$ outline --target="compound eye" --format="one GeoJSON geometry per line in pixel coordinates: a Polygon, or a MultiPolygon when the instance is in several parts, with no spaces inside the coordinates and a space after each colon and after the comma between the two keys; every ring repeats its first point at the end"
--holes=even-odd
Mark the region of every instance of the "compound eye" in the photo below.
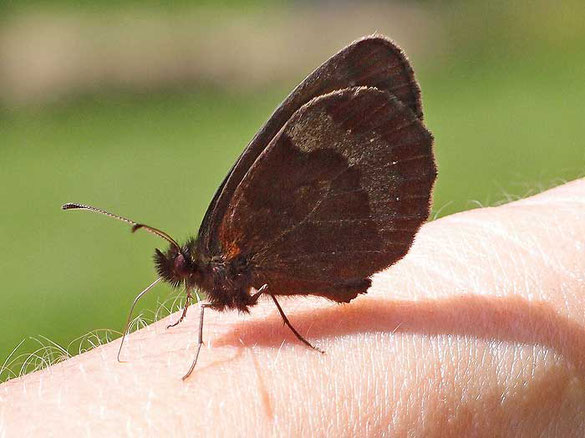
{"type": "Polygon", "coordinates": [[[186,271],[186,261],[183,255],[184,254],[179,253],[175,258],[174,262],[174,266],[175,272],[179,273],[180,274],[184,274],[186,271]]]}

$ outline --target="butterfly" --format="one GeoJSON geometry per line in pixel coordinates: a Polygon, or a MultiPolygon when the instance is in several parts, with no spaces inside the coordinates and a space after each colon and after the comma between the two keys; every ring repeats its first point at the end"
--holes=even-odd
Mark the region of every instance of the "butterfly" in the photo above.
{"type": "Polygon", "coordinates": [[[208,302],[201,305],[198,344],[194,360],[183,379],[187,378],[195,368],[203,340],[203,321],[205,307],[217,310],[235,309],[246,313],[263,295],[271,298],[286,324],[300,341],[317,350],[291,324],[277,300],[279,296],[314,295],[344,304],[367,291],[371,284],[371,275],[392,265],[407,253],[419,228],[429,216],[432,189],[437,173],[433,152],[433,136],[424,126],[420,89],[408,60],[399,47],[383,35],[371,35],[353,42],[326,61],[299,84],[281,104],[247,146],[217,190],[203,219],[197,237],[180,244],[163,231],[92,206],[70,203],[63,205],[62,209],[83,209],[105,214],[129,223],[133,231],[144,229],[168,241],[170,245],[164,252],[156,248],[154,258],[158,279],[137,296],[132,305],[124,337],[136,302],[160,280],[185,289],[187,296],[182,315],[172,327],[184,320],[195,289],[203,292],[208,302]]]}

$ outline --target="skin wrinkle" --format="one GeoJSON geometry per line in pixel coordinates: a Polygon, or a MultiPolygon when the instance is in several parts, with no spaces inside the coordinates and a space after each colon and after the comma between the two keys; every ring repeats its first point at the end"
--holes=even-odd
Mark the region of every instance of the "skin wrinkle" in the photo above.
{"type": "Polygon", "coordinates": [[[256,356],[252,349],[247,349],[249,355],[252,361],[256,374],[257,388],[263,408],[265,414],[268,419],[272,420],[274,419],[274,415],[272,407],[271,397],[264,381],[261,368],[256,356]]]}
{"type": "Polygon", "coordinates": [[[461,219],[460,217],[456,219],[454,217],[453,220],[456,224],[468,224],[475,228],[485,229],[492,233],[497,237],[501,238],[507,242],[525,251],[530,255],[534,255],[534,252],[538,251],[538,248],[535,248],[534,244],[529,244],[523,241],[519,238],[509,229],[503,224],[494,222],[486,223],[476,218],[461,219]]]}
{"type": "MultiPolygon", "coordinates": [[[[547,260],[549,265],[548,267],[556,269],[563,269],[563,267],[561,266],[557,263],[555,267],[548,257],[544,257],[546,262],[547,260]]],[[[532,245],[532,247],[537,247],[536,251],[539,251],[542,255],[543,253],[543,252],[541,248],[540,249],[538,245],[532,245]]],[[[521,244],[518,239],[514,239],[514,242],[521,245],[521,244]]],[[[564,269],[564,273],[568,272],[568,270],[564,269]]],[[[497,227],[497,224],[493,226],[497,227]]],[[[520,257],[518,258],[523,261],[520,257]]],[[[469,222],[471,221],[466,221],[469,222]]]]}
{"type": "MultiPolygon", "coordinates": [[[[446,280],[453,284],[461,284],[462,279],[454,271],[460,265],[453,260],[462,253],[461,248],[456,248],[455,241],[448,236],[446,243],[440,239],[436,239],[430,243],[429,248],[432,248],[432,252],[427,253],[417,257],[413,257],[411,252],[404,257],[414,266],[414,271],[420,270],[420,274],[413,277],[418,282],[413,285],[414,291],[424,289],[429,281],[437,281],[435,275],[439,274],[442,281],[446,280]],[[435,248],[441,248],[442,257],[437,258],[435,248]],[[435,258],[435,265],[428,265],[429,256],[435,258]]],[[[392,271],[386,271],[376,275],[387,276],[392,276],[392,271]]],[[[412,293],[405,294],[404,298],[412,299],[412,293]]],[[[426,297],[436,292],[432,292],[425,291],[424,296],[426,297]]],[[[417,245],[416,238],[413,246],[417,245]]]]}

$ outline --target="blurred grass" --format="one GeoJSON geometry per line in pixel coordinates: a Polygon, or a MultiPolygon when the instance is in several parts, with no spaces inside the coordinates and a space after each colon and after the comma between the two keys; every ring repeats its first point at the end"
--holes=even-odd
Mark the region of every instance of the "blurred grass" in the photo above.
{"type": "Polygon", "coordinates": [[[488,69],[470,70],[466,64],[450,66],[449,70],[428,78],[424,90],[427,122],[436,136],[436,152],[439,164],[439,180],[435,194],[435,209],[448,202],[453,202],[443,210],[444,214],[474,207],[473,200],[483,205],[491,205],[506,199],[525,196],[574,178],[585,175],[585,149],[580,132],[580,126],[585,115],[585,89],[582,80],[585,74],[585,56],[580,51],[563,55],[553,52],[541,52],[538,57],[509,60],[493,60],[488,69]]]}
{"type": "Polygon", "coordinates": [[[0,0],[0,19],[5,15],[9,15],[15,13],[29,12],[37,10],[40,8],[44,10],[68,10],[72,9],[90,11],[100,10],[105,11],[116,9],[143,8],[156,9],[162,11],[171,11],[184,10],[196,7],[219,9],[225,8],[230,9],[246,10],[280,6],[286,4],[286,0],[176,0],[172,2],[166,2],[158,0],[101,0],[97,2],[90,0],[52,0],[49,2],[42,0],[0,0]]]}
{"type": "MultiPolygon", "coordinates": [[[[41,334],[62,345],[95,328],[121,329],[132,297],[154,278],[151,254],[164,243],[147,233],[131,235],[126,225],[84,212],[62,212],[58,207],[69,200],[90,203],[163,229],[180,240],[194,234],[216,188],[247,142],[295,83],[252,94],[235,94],[217,90],[186,90],[181,93],[142,96],[103,93],[44,108],[0,111],[0,196],[4,207],[0,222],[0,275],[2,279],[0,321],[0,363],[24,337],[41,334]]],[[[453,52],[438,67],[413,59],[423,91],[426,121],[436,138],[435,147],[440,169],[434,207],[442,215],[476,206],[473,201],[489,205],[509,197],[522,196],[561,181],[584,175],[585,149],[580,138],[585,114],[585,56],[582,33],[559,40],[554,36],[516,38],[506,29],[517,28],[522,22],[494,16],[486,30],[471,29],[486,16],[479,5],[451,16],[453,52]],[[475,38],[463,38],[465,25],[475,38]]],[[[142,307],[151,309],[168,294],[168,287],[160,285],[142,307]]]]}

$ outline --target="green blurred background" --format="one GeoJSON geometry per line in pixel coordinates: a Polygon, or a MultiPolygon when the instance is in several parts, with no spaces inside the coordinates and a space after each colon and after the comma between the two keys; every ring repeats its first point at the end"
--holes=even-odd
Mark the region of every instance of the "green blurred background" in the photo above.
{"type": "MultiPolygon", "coordinates": [[[[0,373],[0,381],[19,373],[24,356],[41,345],[30,337],[43,336],[63,346],[89,331],[104,328],[121,330],[132,297],[154,279],[151,253],[164,243],[147,233],[131,235],[126,225],[84,212],[63,213],[58,207],[69,200],[92,204],[163,229],[179,240],[195,233],[213,193],[239,153],[281,100],[306,74],[336,51],[358,37],[378,30],[396,40],[409,55],[422,87],[426,122],[436,138],[439,177],[434,198],[434,217],[530,194],[584,174],[585,152],[580,136],[585,115],[585,4],[581,1],[421,1],[372,3],[264,1],[179,2],[168,8],[159,2],[117,0],[94,2],[28,0],[0,3],[0,198],[3,212],[0,217],[0,365],[22,339],[26,340],[11,358],[23,355],[0,373]]],[[[170,295],[169,287],[159,286],[141,308],[153,310],[170,295]]]]}

